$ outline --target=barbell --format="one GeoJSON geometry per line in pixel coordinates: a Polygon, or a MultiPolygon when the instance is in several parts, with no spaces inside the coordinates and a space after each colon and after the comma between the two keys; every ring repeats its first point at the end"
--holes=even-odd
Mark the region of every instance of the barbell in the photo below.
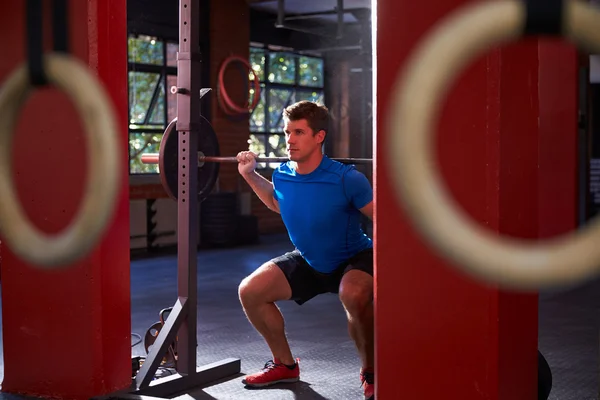
{"type": "MultiPolygon", "coordinates": [[[[219,163],[238,163],[237,158],[232,156],[206,156],[202,151],[198,151],[198,166],[202,167],[204,163],[208,163],[212,162],[219,163]]],[[[372,164],[372,159],[364,158],[337,158],[333,157],[332,160],[344,163],[361,164],[372,164]]],[[[158,164],[161,156],[157,153],[146,153],[141,156],[141,162],[145,164],[158,164]]],[[[280,163],[289,161],[289,157],[256,157],[255,159],[257,163],[280,163]]]]}
{"type": "Polygon", "coordinates": [[[529,290],[573,284],[590,278],[600,271],[600,218],[596,218],[585,227],[573,233],[537,242],[500,235],[480,225],[459,208],[443,183],[434,160],[434,127],[440,114],[443,98],[460,72],[472,60],[493,47],[515,41],[528,34],[559,34],[584,50],[593,53],[600,53],[600,11],[587,3],[580,1],[537,1],[504,0],[471,3],[441,21],[417,46],[393,86],[387,116],[387,129],[391,134],[390,144],[385,149],[391,170],[391,181],[397,201],[405,208],[407,217],[430,246],[463,272],[485,282],[513,289],[529,290]],[[534,32],[530,28],[535,25],[544,29],[534,32]]]}
{"type": "MultiPolygon", "coordinates": [[[[198,148],[198,201],[203,201],[211,192],[216,182],[219,172],[219,163],[239,163],[235,157],[220,156],[217,136],[212,126],[205,118],[201,116],[200,121],[198,148]]],[[[176,127],[177,119],[175,118],[168,125],[160,142],[159,153],[145,153],[140,157],[143,164],[158,164],[161,182],[168,196],[177,201],[179,168],[179,142],[176,127]]],[[[331,158],[334,160],[345,163],[360,164],[372,164],[372,159],[366,158],[331,158]]],[[[261,163],[279,163],[289,161],[288,157],[257,157],[256,162],[261,163]]]]}

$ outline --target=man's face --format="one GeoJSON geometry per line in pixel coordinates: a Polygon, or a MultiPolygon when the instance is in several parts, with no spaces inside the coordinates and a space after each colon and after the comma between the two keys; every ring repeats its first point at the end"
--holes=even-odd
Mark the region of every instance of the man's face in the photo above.
{"type": "Polygon", "coordinates": [[[306,119],[303,119],[295,121],[285,121],[284,129],[286,140],[288,156],[291,161],[301,162],[309,158],[314,152],[318,151],[320,152],[322,142],[324,141],[325,131],[319,131],[316,135],[308,124],[306,119]]]}

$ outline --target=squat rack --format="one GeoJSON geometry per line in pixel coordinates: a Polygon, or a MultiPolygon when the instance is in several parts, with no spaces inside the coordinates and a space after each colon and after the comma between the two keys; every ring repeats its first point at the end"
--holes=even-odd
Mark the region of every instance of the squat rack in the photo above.
{"type": "Polygon", "coordinates": [[[198,235],[196,222],[198,218],[198,158],[185,156],[198,153],[198,135],[200,135],[201,97],[210,90],[201,90],[200,17],[200,6],[198,1],[190,0],[179,0],[179,51],[177,55],[177,129],[179,137],[178,218],[178,253],[177,260],[178,282],[178,297],[141,368],[136,376],[131,388],[118,394],[109,395],[111,399],[146,399],[150,396],[156,398],[164,398],[240,373],[241,369],[241,360],[236,358],[228,358],[206,365],[198,367],[196,361],[197,335],[197,244],[198,235]],[[177,354],[176,373],[163,378],[153,379],[171,344],[176,340],[177,354]]]}

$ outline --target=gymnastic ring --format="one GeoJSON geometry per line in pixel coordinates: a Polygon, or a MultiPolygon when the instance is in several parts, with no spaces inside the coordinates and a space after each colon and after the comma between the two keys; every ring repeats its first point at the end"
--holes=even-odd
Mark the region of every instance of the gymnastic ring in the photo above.
{"type": "MultiPolygon", "coordinates": [[[[600,219],[595,219],[577,232],[536,242],[498,235],[478,224],[459,208],[443,184],[434,159],[434,126],[440,113],[441,101],[459,72],[477,56],[494,47],[522,38],[526,19],[525,2],[513,0],[474,2],[452,15],[438,26],[421,43],[408,61],[405,73],[394,83],[385,127],[391,134],[391,142],[385,151],[391,167],[391,179],[394,195],[417,230],[431,246],[457,268],[479,280],[512,289],[529,290],[573,284],[590,278],[600,271],[600,219]]],[[[600,11],[579,1],[565,1],[563,11],[563,36],[581,48],[593,52],[600,52],[600,11]]]]}
{"type": "Polygon", "coordinates": [[[77,110],[85,127],[89,155],[88,176],[81,205],[73,221],[62,231],[54,235],[45,234],[32,225],[26,216],[20,203],[12,180],[11,157],[12,140],[20,110],[34,89],[29,80],[27,65],[22,65],[11,74],[0,89],[0,230],[9,248],[19,257],[36,267],[44,269],[56,269],[78,261],[89,253],[106,229],[115,209],[122,171],[121,150],[112,102],[103,87],[82,62],[72,57],[56,54],[46,54],[43,59],[44,67],[49,82],[67,94],[77,110]]]}

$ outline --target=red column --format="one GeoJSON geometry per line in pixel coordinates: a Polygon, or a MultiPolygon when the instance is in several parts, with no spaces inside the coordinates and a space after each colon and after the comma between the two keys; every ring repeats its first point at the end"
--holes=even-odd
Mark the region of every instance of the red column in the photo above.
{"type": "MultiPolygon", "coordinates": [[[[130,382],[130,360],[129,219],[127,154],[124,150],[122,187],[115,216],[111,222],[107,233],[89,256],[65,270],[45,271],[37,269],[15,257],[5,244],[2,250],[2,317],[4,360],[3,391],[48,397],[84,399],[126,387],[130,382]]],[[[35,91],[21,114],[14,142],[14,175],[20,198],[29,217],[41,229],[47,232],[58,232],[69,223],[79,206],[87,171],[87,150],[81,121],[67,97],[52,87],[35,91]]],[[[70,1],[70,41],[72,53],[89,65],[104,83],[114,103],[122,136],[122,148],[127,149],[127,87],[126,0],[70,1]]],[[[0,82],[18,65],[25,60],[24,0],[4,2],[0,8],[0,45],[4,50],[0,62],[0,82]]],[[[45,16],[48,24],[50,12],[46,8],[45,16]]]]}
{"type": "MultiPolygon", "coordinates": [[[[376,220],[375,225],[377,382],[379,399],[465,400],[523,400],[537,398],[537,295],[500,290],[463,275],[438,256],[415,231],[394,198],[385,150],[393,133],[385,129],[391,88],[414,46],[440,18],[469,1],[432,0],[427,7],[408,1],[378,0],[376,53],[377,143],[375,172],[376,220]]],[[[445,101],[437,132],[438,154],[441,170],[451,192],[468,213],[483,225],[502,234],[533,238],[571,229],[575,220],[576,79],[576,55],[564,46],[540,44],[534,39],[492,50],[476,60],[457,78],[445,101]],[[559,180],[555,187],[550,184],[550,178],[559,180]]]]}

